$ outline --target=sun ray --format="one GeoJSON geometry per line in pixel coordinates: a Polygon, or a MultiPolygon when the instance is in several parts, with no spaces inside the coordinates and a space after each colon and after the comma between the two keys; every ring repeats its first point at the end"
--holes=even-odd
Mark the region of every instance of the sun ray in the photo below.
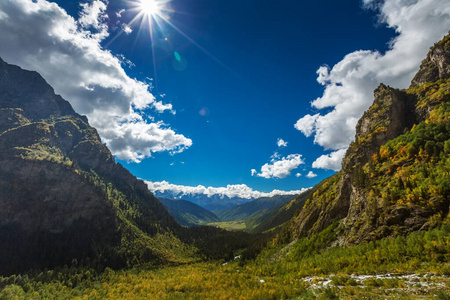
{"type": "MultiPolygon", "coordinates": [[[[123,29],[121,29],[118,34],[117,34],[110,40],[106,43],[104,47],[106,48],[110,47],[108,46],[113,43],[125,30],[123,29]]],[[[130,26],[132,25],[141,18],[142,18],[142,13],[138,13],[131,21],[127,23],[127,27],[128,26],[132,27],[130,26]]]]}
{"type": "MultiPolygon", "coordinates": [[[[169,7],[169,2],[173,0],[125,0],[128,4],[128,11],[134,13],[134,17],[126,24],[130,27],[139,21],[137,36],[139,36],[146,25],[149,33],[153,64],[153,73],[155,87],[157,88],[156,48],[157,38],[161,38],[167,40],[167,28],[171,28],[185,38],[209,57],[218,64],[231,73],[242,80],[245,80],[240,75],[233,71],[207,50],[179,28],[170,20],[171,14],[175,12],[169,7]]],[[[124,32],[123,28],[117,35],[107,42],[106,47],[107,47],[119,37],[124,32]]],[[[168,50],[166,42],[164,46],[169,53],[173,50],[168,50]]],[[[174,51],[174,56],[176,52],[179,56],[178,52],[174,51]]]]}

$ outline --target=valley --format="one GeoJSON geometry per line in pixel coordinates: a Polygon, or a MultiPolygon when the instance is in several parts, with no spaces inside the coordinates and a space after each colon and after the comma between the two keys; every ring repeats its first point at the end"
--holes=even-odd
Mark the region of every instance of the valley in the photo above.
{"type": "MultiPolygon", "coordinates": [[[[232,196],[164,192],[155,196],[149,189],[149,183],[139,179],[118,162],[95,128],[49,85],[39,73],[26,70],[0,59],[0,299],[446,299],[450,299],[450,33],[431,47],[408,88],[400,89],[380,83],[373,93],[374,102],[356,123],[356,134],[343,157],[341,170],[301,193],[247,198],[232,196]]],[[[250,174],[264,177],[253,169],[250,174]]]]}

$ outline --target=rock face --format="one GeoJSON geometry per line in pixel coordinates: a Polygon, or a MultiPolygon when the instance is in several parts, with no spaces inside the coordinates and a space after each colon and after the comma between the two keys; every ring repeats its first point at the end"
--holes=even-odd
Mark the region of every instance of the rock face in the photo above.
{"type": "Polygon", "coordinates": [[[450,36],[447,36],[433,47],[422,64],[419,71],[412,81],[411,86],[408,90],[400,90],[381,84],[374,92],[374,103],[364,114],[357,124],[355,140],[348,149],[342,164],[342,171],[319,185],[309,198],[300,214],[291,220],[290,227],[294,237],[302,237],[317,233],[339,220],[339,243],[344,244],[354,244],[391,235],[406,234],[412,231],[435,226],[438,219],[444,217],[448,213],[450,194],[450,164],[444,159],[449,156],[450,136],[449,106],[450,96],[450,36]],[[436,193],[428,191],[436,188],[436,193]],[[428,172],[433,169],[440,171],[428,172]]]}
{"type": "Polygon", "coordinates": [[[38,73],[23,70],[0,60],[0,273],[6,274],[32,268],[47,267],[70,263],[74,258],[95,260],[99,263],[106,262],[111,266],[126,265],[130,259],[150,258],[165,259],[150,246],[151,236],[157,233],[164,233],[178,226],[161,203],[149,192],[144,182],[138,180],[119,164],[115,163],[114,157],[100,139],[95,129],[89,126],[86,118],[75,113],[69,103],[56,94],[38,73]]]}
{"type": "Polygon", "coordinates": [[[445,79],[450,78],[450,46],[448,42],[450,37],[446,36],[443,40],[435,44],[432,48],[423,62],[419,71],[412,80],[411,85],[413,87],[419,86],[429,82],[434,82],[440,79],[445,79]]]}

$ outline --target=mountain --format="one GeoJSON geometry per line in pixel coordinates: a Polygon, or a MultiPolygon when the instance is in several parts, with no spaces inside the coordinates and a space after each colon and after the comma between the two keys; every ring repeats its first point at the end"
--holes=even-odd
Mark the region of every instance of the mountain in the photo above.
{"type": "Polygon", "coordinates": [[[109,150],[102,142],[96,130],[88,124],[87,118],[76,113],[67,101],[55,94],[53,90],[38,73],[24,70],[17,66],[9,65],[0,58],[0,275],[23,272],[32,269],[53,268],[74,263],[102,269],[107,266],[113,268],[129,267],[143,263],[157,265],[169,263],[183,263],[205,258],[226,259],[232,256],[234,251],[252,243],[253,237],[246,233],[233,233],[207,226],[187,228],[180,226],[164,206],[148,189],[147,185],[117,163],[109,150]]]}
{"type": "Polygon", "coordinates": [[[190,226],[203,225],[209,223],[216,222],[220,222],[220,219],[213,213],[191,202],[186,200],[182,200],[170,199],[160,197],[159,199],[162,204],[167,208],[169,212],[178,222],[180,224],[184,226],[190,226]]]}
{"type": "Polygon", "coordinates": [[[348,149],[342,164],[342,170],[316,187],[314,192],[309,196],[302,210],[289,224],[290,234],[295,238],[313,235],[322,231],[331,225],[338,223],[336,230],[339,234],[338,241],[340,245],[350,245],[390,236],[405,235],[417,230],[423,230],[438,226],[446,217],[449,211],[450,187],[450,35],[446,37],[432,47],[408,89],[400,90],[381,84],[374,92],[374,103],[364,114],[357,124],[355,140],[348,149]]]}
{"type": "Polygon", "coordinates": [[[248,202],[252,200],[250,197],[250,199],[237,197],[228,197],[227,195],[219,194],[208,195],[204,194],[189,193],[177,192],[167,190],[163,192],[158,191],[154,191],[154,195],[159,198],[174,199],[181,199],[186,200],[204,208],[210,211],[220,210],[225,209],[248,202]]]}
{"type": "Polygon", "coordinates": [[[30,268],[48,267],[70,263],[73,259],[84,260],[89,258],[113,266],[125,266],[140,260],[171,261],[175,254],[169,250],[154,244],[156,235],[165,235],[164,239],[185,248],[179,239],[168,234],[179,226],[159,201],[149,192],[145,183],[137,179],[119,164],[114,159],[107,147],[102,143],[95,129],[90,127],[86,118],[75,113],[69,103],[56,94],[38,73],[23,70],[0,59],[0,246],[0,268],[3,273],[30,268]]]}
{"type": "Polygon", "coordinates": [[[259,198],[249,202],[226,209],[222,210],[217,210],[213,211],[220,219],[222,221],[238,221],[243,220],[255,213],[262,210],[270,208],[277,205],[281,203],[284,203],[294,197],[291,195],[279,195],[271,197],[265,197],[259,198]]]}

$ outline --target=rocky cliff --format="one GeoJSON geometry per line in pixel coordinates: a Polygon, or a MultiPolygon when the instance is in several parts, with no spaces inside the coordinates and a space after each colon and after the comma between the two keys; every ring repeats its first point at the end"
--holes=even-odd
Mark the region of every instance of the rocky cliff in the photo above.
{"type": "Polygon", "coordinates": [[[315,188],[314,192],[309,198],[300,214],[291,221],[289,226],[294,237],[307,236],[321,231],[338,221],[339,243],[346,245],[393,235],[406,234],[415,230],[426,229],[437,225],[448,215],[450,200],[450,36],[446,36],[443,40],[433,46],[407,90],[400,90],[381,84],[374,92],[374,103],[364,114],[357,124],[355,140],[350,146],[343,161],[341,171],[315,188]]]}
{"type": "Polygon", "coordinates": [[[101,141],[95,129],[90,127],[86,118],[75,113],[69,103],[56,94],[38,73],[23,70],[0,60],[0,273],[6,274],[32,268],[49,267],[70,263],[73,259],[94,261],[112,266],[125,266],[141,260],[154,261],[170,260],[174,256],[172,252],[156,243],[154,239],[164,237],[166,243],[184,247],[180,241],[170,233],[179,227],[164,207],[148,190],[145,183],[137,179],[119,164],[101,141]]]}

